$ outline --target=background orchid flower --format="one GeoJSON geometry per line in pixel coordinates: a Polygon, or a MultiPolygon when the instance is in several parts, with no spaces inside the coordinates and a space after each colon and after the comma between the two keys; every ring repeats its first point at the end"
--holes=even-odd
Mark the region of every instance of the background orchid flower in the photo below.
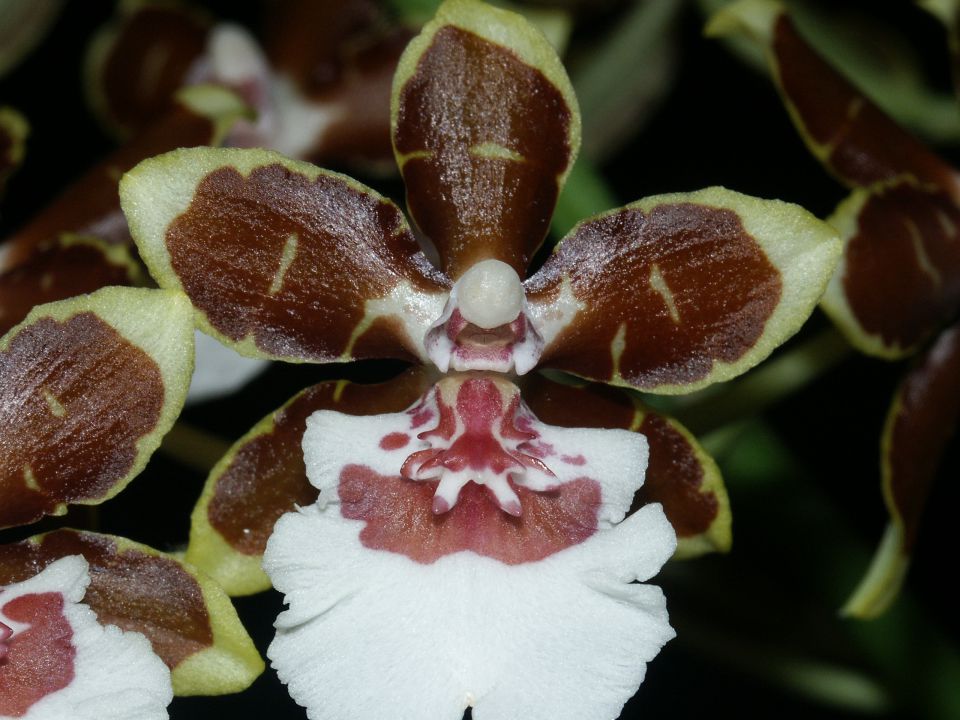
{"type": "MultiPolygon", "coordinates": [[[[214,86],[195,86],[179,91],[162,116],[81,177],[35,217],[0,243],[0,332],[5,332],[22,320],[32,307],[112,285],[144,285],[147,279],[132,244],[117,196],[117,183],[121,174],[144,158],[174,147],[220,144],[231,126],[248,110],[232,93],[214,86]]],[[[198,374],[191,391],[191,399],[201,399],[232,388],[260,370],[263,364],[238,357],[200,335],[197,348],[201,355],[198,374]]]]}
{"type": "Polygon", "coordinates": [[[786,106],[804,141],[826,168],[853,191],[828,220],[844,237],[844,255],[821,303],[823,308],[854,347],[872,356],[893,360],[921,354],[896,393],[886,419],[881,445],[882,490],[890,520],[871,567],[843,609],[854,617],[869,618],[881,614],[897,596],[916,542],[921,514],[942,456],[960,415],[960,349],[955,322],[960,305],[960,173],[897,125],[811,49],[795,29],[782,4],[768,0],[744,0],[717,14],[708,29],[712,34],[738,33],[763,47],[786,106]]]}
{"type": "MultiPolygon", "coordinates": [[[[0,615],[3,651],[0,666],[0,717],[165,717],[171,684],[176,694],[219,694],[244,690],[262,670],[262,662],[223,591],[197,570],[168,554],[122,538],[76,530],[63,529],[0,545],[0,615]],[[116,628],[143,634],[150,643],[122,633],[116,628]]],[[[118,494],[145,465],[183,406],[193,360],[193,324],[187,299],[169,291],[107,287],[95,293],[34,308],[25,320],[0,340],[0,527],[20,526],[67,512],[68,504],[96,505],[118,494]]]]}
{"type": "Polygon", "coordinates": [[[370,169],[392,167],[389,127],[389,85],[400,53],[414,33],[390,16],[382,4],[370,0],[330,1],[283,0],[264,4],[264,35],[262,43],[237,23],[219,22],[200,9],[182,3],[156,2],[119,5],[117,18],[100,32],[89,50],[86,72],[87,95],[102,121],[121,135],[130,134],[167,106],[175,91],[187,83],[212,82],[231,88],[255,109],[257,117],[234,124],[227,145],[270,147],[291,156],[329,164],[345,164],[370,169]],[[162,67],[155,66],[157,57],[163,57],[162,67]]]}
{"type": "Polygon", "coordinates": [[[0,77],[9,72],[17,65],[41,42],[62,9],[63,0],[7,0],[0,9],[0,77]]]}

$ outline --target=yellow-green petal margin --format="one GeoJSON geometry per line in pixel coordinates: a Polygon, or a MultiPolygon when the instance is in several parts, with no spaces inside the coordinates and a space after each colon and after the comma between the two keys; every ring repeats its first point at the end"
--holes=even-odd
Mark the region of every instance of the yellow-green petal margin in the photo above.
{"type": "Polygon", "coordinates": [[[200,116],[205,117],[213,123],[213,134],[209,145],[216,146],[221,145],[236,121],[242,118],[251,119],[255,113],[236,93],[224,87],[213,84],[200,84],[185,87],[177,91],[174,97],[177,103],[191,110],[200,116]]]}
{"type": "Polygon", "coordinates": [[[191,306],[187,297],[178,291],[121,287],[107,287],[90,294],[34,307],[22,323],[10,330],[0,341],[0,351],[5,351],[21,330],[47,317],[61,323],[83,313],[92,313],[115,330],[128,342],[145,352],[158,366],[164,389],[164,396],[160,415],[153,430],[139,439],[136,444],[136,456],[126,476],[112,487],[105,496],[92,500],[79,500],[76,504],[98,504],[118,494],[141,472],[165,435],[173,425],[183,407],[193,370],[194,354],[194,329],[191,306]]]}
{"type": "Polygon", "coordinates": [[[907,550],[905,524],[895,501],[892,484],[893,472],[891,457],[895,425],[903,405],[903,393],[898,389],[887,415],[881,440],[881,480],[884,503],[890,518],[867,571],[842,608],[841,615],[863,620],[875,619],[883,615],[897,597],[905,579],[910,563],[910,554],[907,550]]]}
{"type": "MultiPolygon", "coordinates": [[[[200,147],[178,149],[143,161],[124,175],[119,186],[121,205],[142,258],[159,287],[183,291],[183,284],[173,268],[165,240],[169,225],[187,210],[201,181],[212,172],[230,167],[246,179],[257,168],[279,165],[313,182],[321,175],[337,179],[356,192],[387,202],[380,194],[347,176],[319,168],[309,163],[293,160],[273,151],[261,149],[215,148],[200,147]]],[[[305,362],[298,357],[272,354],[259,349],[251,333],[237,342],[216,330],[203,312],[197,309],[195,313],[197,327],[244,356],[290,362],[305,362]]]]}
{"type": "Polygon", "coordinates": [[[213,646],[184,659],[172,672],[173,689],[176,695],[218,695],[236,693],[247,689],[266,667],[263,660],[243,626],[225,590],[190,563],[169,554],[170,559],[180,563],[193,576],[200,586],[209,615],[213,637],[213,646]]]}
{"type": "Polygon", "coordinates": [[[200,570],[173,553],[166,553],[123,537],[83,531],[66,529],[30,537],[27,542],[41,549],[45,538],[65,533],[73,533],[94,543],[113,543],[118,556],[125,552],[137,553],[166,560],[176,564],[196,582],[208,615],[212,641],[210,646],[180,661],[172,670],[171,676],[174,692],[177,696],[218,695],[237,693],[247,689],[265,668],[264,662],[242,624],[229,598],[221,587],[200,570]]]}
{"type": "MultiPolygon", "coordinates": [[[[155,8],[180,13],[199,27],[213,24],[213,17],[203,10],[177,0],[120,0],[117,5],[114,17],[96,31],[86,50],[83,66],[83,77],[85,96],[88,104],[96,117],[108,131],[119,139],[126,139],[141,128],[126,125],[115,116],[109,103],[104,85],[104,68],[110,52],[114,49],[114,45],[127,29],[128,25],[140,11],[146,8],[155,8]]],[[[145,68],[143,75],[148,76],[148,72],[145,68]]]]}
{"type": "Polygon", "coordinates": [[[0,156],[0,192],[2,192],[6,181],[9,177],[21,164],[25,155],[26,147],[26,139],[29,133],[29,125],[25,118],[22,114],[10,107],[0,106],[0,135],[6,136],[9,145],[5,148],[0,142],[0,150],[5,151],[0,156]]]}
{"type": "Polygon", "coordinates": [[[689,203],[732,211],[737,214],[746,232],[754,238],[770,263],[779,271],[782,283],[781,298],[766,324],[759,340],[739,359],[731,364],[716,360],[708,376],[692,385],[658,386],[650,391],[660,394],[682,394],[737,377],[765,359],[778,347],[797,332],[807,320],[822,296],[840,259],[843,247],[842,241],[833,228],[799,205],[778,200],[760,199],[720,187],[712,187],[700,191],[653,196],[628,205],[648,212],[656,206],[664,204],[689,203]]]}
{"type": "MultiPolygon", "coordinates": [[[[877,335],[868,333],[856,318],[850,305],[843,287],[843,280],[847,271],[847,258],[844,252],[821,300],[821,307],[853,347],[866,354],[887,359],[897,359],[910,355],[912,348],[900,348],[888,345],[877,335]]],[[[856,188],[837,207],[834,212],[827,220],[838,232],[845,246],[857,232],[860,213],[875,191],[871,188],[856,188]]]]}
{"type": "Polygon", "coordinates": [[[714,496],[717,504],[716,515],[707,530],[693,536],[678,536],[677,548],[673,556],[672,560],[683,560],[695,558],[712,552],[727,553],[732,549],[733,538],[732,531],[732,512],[728,493],[719,467],[713,457],[707,453],[692,433],[674,418],[667,416],[662,416],[674,431],[680,434],[690,447],[703,473],[702,479],[698,489],[701,496],[714,496]]]}
{"type": "Polygon", "coordinates": [[[224,472],[230,467],[239,451],[255,439],[272,434],[276,427],[276,417],[297,400],[302,393],[295,396],[282,406],[262,419],[235,443],[210,471],[201,495],[192,513],[189,542],[185,555],[185,560],[200,568],[216,581],[231,596],[245,596],[265,591],[272,587],[271,581],[262,568],[262,554],[250,555],[238,551],[211,525],[209,518],[209,505],[215,494],[217,484],[224,472]]]}
{"type": "Polygon", "coordinates": [[[0,78],[12,69],[42,40],[62,9],[65,0],[3,0],[0,4],[0,78]]]}
{"type": "Polygon", "coordinates": [[[60,248],[83,247],[90,247],[102,254],[104,258],[109,264],[123,268],[132,286],[139,287],[147,285],[149,279],[140,263],[136,260],[131,248],[126,245],[108,242],[96,236],[66,232],[61,234],[57,238],[56,243],[60,248]]]}
{"type": "MultiPolygon", "coordinates": [[[[562,258],[566,243],[576,243],[578,232],[583,227],[626,212],[637,211],[647,215],[660,206],[693,206],[733,212],[771,266],[778,272],[781,285],[780,296],[756,341],[738,358],[730,363],[714,358],[709,372],[689,382],[656,384],[642,387],[643,392],[668,395],[689,393],[739,376],[765,359],[779,346],[798,331],[816,307],[839,261],[843,245],[835,230],[798,205],[782,201],[756,198],[721,187],[711,187],[699,191],[651,196],[581,221],[555,248],[554,255],[562,258]]],[[[571,319],[542,331],[546,343],[545,364],[550,365],[549,354],[552,341],[562,345],[566,328],[577,323],[577,313],[571,319]]],[[[635,387],[620,374],[619,359],[614,358],[612,377],[595,378],[616,386],[635,387]]],[[[535,317],[544,311],[545,303],[529,296],[535,317]]],[[[562,259],[558,263],[563,283],[569,283],[569,268],[564,268],[562,259]]],[[[619,336],[610,345],[610,352],[616,356],[616,347],[619,339],[622,353],[623,338],[619,336]]],[[[589,277],[596,284],[602,283],[604,274],[595,272],[589,277]]],[[[579,375],[577,368],[564,365],[561,369],[579,375]]],[[[627,338],[627,342],[648,342],[647,338],[627,338]]],[[[551,268],[552,256],[541,273],[551,268]]],[[[527,283],[538,281],[537,274],[527,283]]]]}
{"type": "MultiPolygon", "coordinates": [[[[581,143],[581,117],[577,100],[571,83],[554,47],[544,33],[520,14],[491,6],[478,0],[447,0],[438,9],[436,15],[408,45],[399,61],[394,77],[391,95],[391,137],[395,138],[399,112],[400,94],[405,84],[414,76],[420,58],[431,46],[435,34],[444,27],[453,26],[470,32],[490,42],[509,49],[525,63],[537,69],[558,89],[571,112],[568,140],[571,152],[567,166],[558,177],[558,190],[562,188],[576,159],[581,143]]],[[[404,158],[395,148],[395,156],[399,167],[403,168],[404,158]]]]}
{"type": "MultiPolygon", "coordinates": [[[[777,0],[737,0],[724,7],[711,17],[704,30],[706,36],[715,38],[728,37],[738,37],[757,44],[762,51],[768,67],[779,90],[781,86],[779,64],[773,53],[773,38],[774,28],[778,18],[786,12],[785,6],[777,0]]],[[[810,151],[820,162],[829,168],[829,158],[833,149],[831,145],[818,142],[807,130],[804,120],[786,93],[780,92],[781,99],[788,112],[795,127],[810,151]]]]}

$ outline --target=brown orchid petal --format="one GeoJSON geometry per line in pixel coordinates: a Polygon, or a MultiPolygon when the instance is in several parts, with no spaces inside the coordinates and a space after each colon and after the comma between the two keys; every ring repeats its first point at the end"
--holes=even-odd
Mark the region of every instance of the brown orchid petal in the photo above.
{"type": "Polygon", "coordinates": [[[368,0],[279,0],[267,6],[265,50],[277,74],[290,80],[311,104],[330,118],[312,151],[306,153],[306,159],[319,164],[367,164],[377,168],[394,166],[390,132],[390,96],[394,72],[401,54],[414,33],[409,29],[391,24],[381,4],[368,0]]]}
{"type": "Polygon", "coordinates": [[[521,277],[545,235],[560,190],[579,147],[580,116],[569,80],[549,42],[520,16],[466,0],[443,3],[436,16],[410,44],[401,59],[394,82],[392,108],[395,153],[406,184],[409,210],[418,225],[437,247],[446,270],[455,280],[480,259],[495,258],[512,265],[521,277]]]}
{"type": "Polygon", "coordinates": [[[814,51],[800,36],[780,3],[769,0],[734,3],[715,15],[707,29],[709,35],[742,34],[763,47],[783,98],[793,120],[812,153],[843,182],[852,187],[868,185],[906,175],[922,184],[942,189],[956,201],[960,201],[960,185],[957,172],[899,126],[814,51]]]}
{"type": "Polygon", "coordinates": [[[0,334],[4,334],[24,319],[34,306],[90,292],[106,286],[143,284],[143,272],[126,247],[110,245],[96,238],[80,236],[63,235],[53,245],[35,250],[29,259],[0,274],[0,334]]]}
{"type": "Polygon", "coordinates": [[[798,330],[813,309],[836,264],[840,247],[831,228],[797,206],[752,198],[717,187],[697,192],[648,198],[581,223],[565,238],[541,270],[525,283],[534,324],[546,343],[540,362],[587,378],[663,393],[685,392],[737,376],[765,358],[771,351],[798,330]]]}
{"type": "Polygon", "coordinates": [[[49,514],[63,514],[68,503],[96,504],[115,495],[142,469],[183,406],[192,366],[193,328],[188,300],[176,292],[126,288],[107,288],[92,294],[35,308],[25,321],[0,339],[0,503],[0,527],[25,524],[49,514]]]}
{"type": "Polygon", "coordinates": [[[554,382],[539,374],[531,374],[521,380],[523,399],[538,418],[544,422],[563,427],[618,428],[632,430],[645,436],[649,444],[650,455],[644,484],[636,494],[631,513],[648,503],[660,502],[677,535],[679,543],[674,558],[683,559],[714,551],[727,552],[731,545],[731,514],[728,496],[718,467],[690,433],[673,419],[645,408],[623,391],[598,385],[575,386],[554,382]]]}
{"type": "Polygon", "coordinates": [[[181,288],[190,296],[204,330],[245,355],[283,360],[321,362],[370,357],[422,358],[422,337],[444,307],[448,281],[427,262],[399,209],[392,202],[348,178],[264,150],[196,149],[176,151],[144,162],[126,176],[120,188],[123,206],[142,257],[161,287],[181,288]]]}
{"type": "Polygon", "coordinates": [[[908,180],[889,185],[855,190],[828,221],[839,230],[846,243],[843,258],[821,304],[852,343],[862,351],[883,357],[896,358],[910,354],[960,308],[960,209],[943,193],[924,190],[908,180]]]}
{"type": "Polygon", "coordinates": [[[169,110],[175,93],[184,84],[193,65],[199,60],[205,49],[211,20],[205,13],[175,1],[122,3],[119,7],[120,16],[99,31],[88,51],[85,77],[88,100],[106,125],[122,136],[128,136],[153,123],[155,118],[169,110]]]}
{"type": "Polygon", "coordinates": [[[861,618],[871,618],[882,614],[896,597],[904,578],[919,531],[921,517],[944,451],[955,433],[960,417],[960,323],[944,331],[907,375],[895,395],[887,417],[881,445],[881,462],[883,495],[891,520],[869,570],[844,607],[844,613],[861,618]]]}
{"type": "Polygon", "coordinates": [[[143,159],[177,147],[218,144],[236,119],[245,113],[246,109],[230,91],[210,86],[194,86],[178,92],[175,107],[135,138],[85,174],[42,211],[37,217],[6,240],[6,252],[0,260],[0,270],[11,267],[27,258],[35,247],[54,241],[56,237],[65,232],[94,236],[115,244],[130,244],[130,236],[120,206],[117,188],[121,175],[143,159]]]}
{"type": "Polygon", "coordinates": [[[245,690],[263,670],[263,662],[222,589],[187,564],[147,546],[117,537],[73,530],[60,530],[17,543],[0,546],[0,586],[28,579],[62,557],[81,555],[88,561],[91,582],[82,601],[97,613],[98,622],[145,634],[154,650],[172,671],[173,688],[178,695],[221,694],[245,690]]]}
{"type": "Polygon", "coordinates": [[[297,505],[305,506],[315,502],[318,493],[307,480],[301,443],[308,416],[317,410],[330,409],[350,414],[363,415],[397,412],[413,404],[429,386],[430,375],[423,367],[415,367],[386,383],[371,385],[350,384],[345,381],[321,383],[304,391],[259,423],[236,443],[212,471],[193,514],[190,542],[185,559],[204,570],[232,595],[250,594],[270,588],[270,583],[260,567],[261,557],[276,520],[297,505]]]}
{"type": "Polygon", "coordinates": [[[25,152],[25,142],[29,129],[27,122],[21,114],[11,108],[5,107],[0,107],[0,194],[2,194],[7,180],[22,162],[25,152]]]}

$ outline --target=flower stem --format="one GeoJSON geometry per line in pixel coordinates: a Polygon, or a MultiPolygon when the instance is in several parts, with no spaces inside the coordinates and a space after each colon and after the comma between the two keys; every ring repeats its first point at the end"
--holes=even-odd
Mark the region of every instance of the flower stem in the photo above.
{"type": "Polygon", "coordinates": [[[177,422],[163,440],[159,449],[172,458],[186,466],[207,474],[213,467],[226,453],[231,446],[228,442],[217,436],[183,422],[177,422]]]}

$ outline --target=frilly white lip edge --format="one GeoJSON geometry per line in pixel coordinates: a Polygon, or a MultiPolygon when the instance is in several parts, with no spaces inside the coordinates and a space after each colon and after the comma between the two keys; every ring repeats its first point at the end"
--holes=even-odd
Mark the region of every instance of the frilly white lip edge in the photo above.
{"type": "Polygon", "coordinates": [[[268,544],[263,566],[290,607],[276,619],[277,634],[267,653],[281,679],[312,720],[371,720],[382,716],[385,707],[397,720],[458,720],[468,706],[477,720],[612,720],[644,679],[645,666],[673,635],[660,589],[644,584],[674,552],[676,537],[659,504],[649,505],[623,520],[642,475],[625,469],[618,445],[635,432],[542,427],[541,438],[565,453],[591,453],[589,447],[602,449],[602,469],[586,457],[583,466],[570,465],[564,481],[583,471],[599,480],[603,494],[596,531],[585,540],[535,561],[510,564],[470,551],[451,552],[430,563],[417,562],[401,553],[369,548],[359,537],[366,522],[343,516],[337,488],[340,470],[349,463],[366,463],[378,472],[396,472],[413,446],[387,450],[377,440],[402,430],[410,434],[410,412],[376,416],[348,416],[323,410],[310,417],[304,441],[309,481],[321,490],[318,503],[281,517],[268,544]]]}
{"type": "Polygon", "coordinates": [[[424,338],[424,348],[428,357],[441,372],[473,370],[525,374],[538,364],[545,342],[534,325],[520,278],[512,267],[498,260],[488,259],[477,263],[459,278],[451,290],[442,314],[429,328],[424,338]],[[489,332],[484,334],[496,339],[496,344],[480,344],[460,342],[460,334],[468,328],[489,332]]]}
{"type": "Polygon", "coordinates": [[[67,686],[44,697],[30,707],[20,720],[62,720],[67,717],[83,720],[165,720],[168,716],[166,709],[173,697],[170,671],[153,651],[150,643],[142,634],[100,624],[94,612],[81,602],[90,581],[87,562],[80,556],[70,556],[57,560],[29,579],[0,588],[0,620],[14,632],[9,640],[12,648],[18,634],[29,627],[4,616],[3,607],[12,600],[23,595],[58,592],[64,599],[63,615],[73,631],[72,643],[75,649],[73,679],[67,686]]]}

